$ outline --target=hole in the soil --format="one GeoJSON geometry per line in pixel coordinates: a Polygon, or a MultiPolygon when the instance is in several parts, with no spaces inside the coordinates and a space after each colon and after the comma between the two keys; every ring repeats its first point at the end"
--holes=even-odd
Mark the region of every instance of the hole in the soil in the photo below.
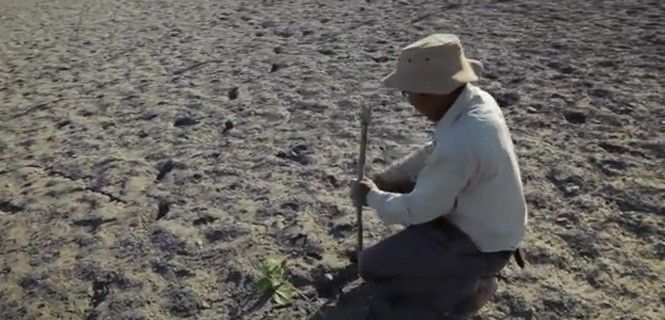
{"type": "Polygon", "coordinates": [[[23,208],[19,206],[17,206],[8,201],[1,201],[0,204],[0,211],[6,212],[9,213],[15,213],[19,212],[23,210],[23,208]]]}
{"type": "Polygon", "coordinates": [[[173,170],[175,166],[175,163],[171,160],[169,160],[164,163],[160,165],[160,168],[158,174],[156,178],[157,181],[161,181],[166,175],[167,174],[173,170]]]}
{"type": "Polygon", "coordinates": [[[564,113],[565,120],[566,119],[569,123],[578,124],[582,124],[586,122],[586,116],[584,113],[577,111],[568,111],[564,113]]]}
{"type": "Polygon", "coordinates": [[[237,87],[232,87],[228,92],[228,97],[230,100],[234,100],[238,98],[239,92],[239,88],[237,87]]]}
{"type": "Polygon", "coordinates": [[[96,307],[105,300],[108,295],[110,290],[109,289],[110,282],[106,281],[99,281],[95,280],[97,281],[93,281],[93,295],[91,299],[91,302],[94,309],[96,307]]]}
{"type": "Polygon", "coordinates": [[[198,122],[196,119],[189,117],[180,117],[174,122],[174,126],[177,127],[192,126],[198,124],[198,122]]]}
{"type": "Polygon", "coordinates": [[[159,220],[165,216],[170,210],[170,206],[168,202],[164,201],[159,201],[158,206],[158,212],[156,220],[159,220]]]}

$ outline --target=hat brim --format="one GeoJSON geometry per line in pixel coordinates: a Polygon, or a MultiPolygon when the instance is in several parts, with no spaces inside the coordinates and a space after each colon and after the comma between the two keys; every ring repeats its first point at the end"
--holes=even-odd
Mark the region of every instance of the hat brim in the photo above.
{"type": "Polygon", "coordinates": [[[412,74],[406,74],[406,72],[394,71],[382,79],[384,87],[398,89],[405,91],[443,95],[448,94],[460,86],[464,84],[477,81],[478,77],[474,71],[475,68],[482,68],[482,64],[476,60],[463,58],[462,63],[462,69],[457,73],[447,78],[436,79],[439,81],[426,81],[412,74]]]}

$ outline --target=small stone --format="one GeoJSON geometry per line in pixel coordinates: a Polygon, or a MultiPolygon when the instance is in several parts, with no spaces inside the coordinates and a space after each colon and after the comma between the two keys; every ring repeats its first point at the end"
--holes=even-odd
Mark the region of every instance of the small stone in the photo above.
{"type": "Polygon", "coordinates": [[[571,183],[567,183],[563,188],[564,194],[568,196],[572,196],[577,194],[580,189],[581,188],[577,185],[571,183]]]}

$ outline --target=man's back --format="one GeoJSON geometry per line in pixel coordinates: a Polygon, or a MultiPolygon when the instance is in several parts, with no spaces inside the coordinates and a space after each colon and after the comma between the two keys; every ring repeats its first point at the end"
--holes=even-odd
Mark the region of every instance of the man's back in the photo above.
{"type": "Polygon", "coordinates": [[[456,206],[447,215],[450,220],[471,237],[481,250],[489,252],[515,249],[523,237],[527,216],[519,168],[508,128],[499,107],[489,94],[477,87],[470,85],[461,97],[460,106],[455,111],[459,113],[450,115],[455,117],[451,123],[444,123],[437,130],[436,143],[453,143],[466,154],[467,166],[472,167],[467,183],[456,199],[456,206]]]}

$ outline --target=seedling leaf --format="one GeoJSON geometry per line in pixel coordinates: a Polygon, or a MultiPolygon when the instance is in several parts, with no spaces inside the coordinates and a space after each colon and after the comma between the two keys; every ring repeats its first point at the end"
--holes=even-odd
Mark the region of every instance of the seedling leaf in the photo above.
{"type": "Polygon", "coordinates": [[[289,304],[292,302],[295,295],[295,291],[288,285],[283,285],[277,289],[273,295],[273,300],[276,304],[280,305],[284,305],[289,304]]]}
{"type": "Polygon", "coordinates": [[[291,303],[299,292],[286,278],[286,260],[280,260],[273,258],[267,258],[262,264],[260,268],[261,273],[261,277],[254,287],[254,290],[258,293],[271,295],[272,301],[279,306],[283,306],[291,303]]]}
{"type": "Polygon", "coordinates": [[[259,293],[266,293],[272,290],[272,285],[269,279],[266,278],[262,278],[256,283],[254,289],[259,293]]]}

